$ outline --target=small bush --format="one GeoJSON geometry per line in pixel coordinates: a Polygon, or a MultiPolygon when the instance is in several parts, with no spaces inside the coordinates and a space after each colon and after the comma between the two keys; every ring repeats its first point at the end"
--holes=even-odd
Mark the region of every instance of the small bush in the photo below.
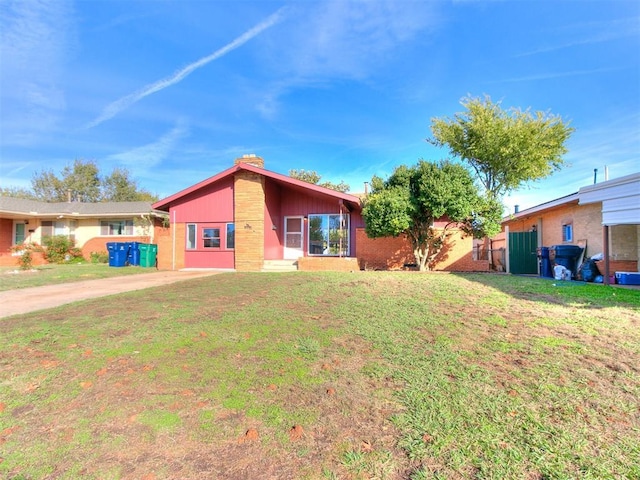
{"type": "Polygon", "coordinates": [[[23,244],[17,245],[11,248],[11,252],[19,256],[18,261],[19,266],[21,270],[31,270],[33,267],[33,252],[42,252],[42,247],[35,243],[27,243],[23,244]]]}
{"type": "Polygon", "coordinates": [[[109,259],[109,257],[108,252],[102,251],[100,252],[91,252],[90,255],[90,259],[91,263],[97,264],[100,263],[108,263],[109,259]]]}
{"type": "Polygon", "coordinates": [[[58,263],[56,264],[68,263],[72,261],[78,262],[77,261],[82,259],[82,255],[81,250],[75,247],[75,241],[64,235],[56,235],[43,238],[43,242],[46,248],[45,251],[45,258],[51,263],[58,263]]]}

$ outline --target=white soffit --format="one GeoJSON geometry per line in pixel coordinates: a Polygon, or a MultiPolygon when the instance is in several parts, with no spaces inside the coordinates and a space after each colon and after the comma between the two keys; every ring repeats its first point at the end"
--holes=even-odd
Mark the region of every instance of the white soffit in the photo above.
{"type": "Polygon", "coordinates": [[[598,202],[602,202],[602,225],[631,224],[640,224],[640,173],[630,175],[581,188],[579,191],[579,205],[598,202]]]}

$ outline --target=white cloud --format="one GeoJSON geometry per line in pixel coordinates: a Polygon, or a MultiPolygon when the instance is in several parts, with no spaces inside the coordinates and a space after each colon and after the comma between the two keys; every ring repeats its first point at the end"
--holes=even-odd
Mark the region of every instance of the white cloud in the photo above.
{"type": "Polygon", "coordinates": [[[213,53],[194,62],[179,70],[170,76],[162,79],[146,86],[138,91],[117,100],[107,106],[99,116],[87,125],[87,128],[92,128],[109,119],[115,116],[119,113],[145,97],[169,87],[181,81],[194,71],[223,56],[235,49],[241,46],[265,30],[278,23],[281,19],[284,9],[282,8],[223,47],[213,53]]]}
{"type": "Polygon", "coordinates": [[[0,7],[0,55],[3,64],[0,72],[2,87],[1,91],[3,143],[23,145],[31,142],[38,136],[54,127],[61,111],[66,108],[65,97],[61,82],[61,76],[70,50],[73,46],[75,31],[73,20],[73,12],[69,2],[42,0],[4,0],[0,7]]]}
{"type": "Polygon", "coordinates": [[[106,160],[115,162],[126,167],[134,176],[140,176],[146,174],[155,167],[160,164],[174,152],[179,141],[188,135],[188,129],[184,121],[178,121],[175,127],[166,133],[155,142],[132,149],[121,153],[110,155],[106,160]]]}
{"type": "Polygon", "coordinates": [[[326,82],[338,79],[365,81],[379,70],[381,63],[389,61],[398,47],[417,36],[431,33],[440,23],[437,2],[398,2],[393,0],[375,1],[331,0],[324,2],[301,2],[292,7],[287,28],[280,31],[277,43],[270,44],[270,51],[266,52],[266,68],[277,71],[278,79],[287,78],[265,88],[262,101],[257,103],[258,111],[267,118],[273,118],[279,110],[279,98],[296,89],[308,87],[322,87],[326,82]]]}

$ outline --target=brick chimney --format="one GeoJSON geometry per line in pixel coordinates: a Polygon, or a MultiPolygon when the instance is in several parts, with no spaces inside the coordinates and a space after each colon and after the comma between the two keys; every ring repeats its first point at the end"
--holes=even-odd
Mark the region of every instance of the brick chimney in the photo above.
{"type": "Polygon", "coordinates": [[[264,160],[260,157],[253,154],[244,154],[243,156],[236,159],[233,165],[237,165],[241,163],[249,164],[260,168],[264,168],[264,160]]]}

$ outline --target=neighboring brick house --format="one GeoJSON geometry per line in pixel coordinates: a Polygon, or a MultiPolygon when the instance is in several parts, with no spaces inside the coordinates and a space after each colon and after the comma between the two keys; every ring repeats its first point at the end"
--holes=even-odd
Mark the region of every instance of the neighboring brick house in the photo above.
{"type": "Polygon", "coordinates": [[[60,202],[50,203],[10,197],[0,197],[0,266],[15,266],[18,262],[10,249],[22,243],[33,243],[42,244],[44,237],[54,235],[65,235],[73,239],[85,258],[89,260],[91,252],[107,252],[106,243],[136,241],[144,243],[153,243],[169,230],[163,226],[164,213],[153,210],[149,202],[112,202],[96,203],[74,202],[60,202]]]}
{"type": "MultiPolygon", "coordinates": [[[[409,242],[405,237],[370,239],[365,234],[361,199],[357,196],[339,192],[302,181],[264,169],[264,160],[254,155],[246,155],[237,159],[232,167],[199,183],[155,203],[153,208],[168,212],[172,230],[158,245],[158,268],[180,269],[185,268],[219,268],[240,271],[258,271],[270,268],[279,262],[287,262],[291,269],[310,270],[403,269],[416,262],[409,242]]],[[[461,270],[488,270],[488,261],[474,261],[472,255],[471,238],[466,238],[454,231],[448,244],[439,257],[436,269],[461,270]]]]}
{"type": "MultiPolygon", "coordinates": [[[[580,188],[579,192],[544,203],[513,214],[503,220],[503,228],[506,233],[536,232],[537,245],[547,247],[570,244],[584,247],[586,256],[590,257],[600,253],[609,261],[610,273],[617,271],[638,271],[638,259],[640,255],[640,173],[623,177],[580,188]]],[[[604,261],[598,265],[604,274],[604,261]]]]}

